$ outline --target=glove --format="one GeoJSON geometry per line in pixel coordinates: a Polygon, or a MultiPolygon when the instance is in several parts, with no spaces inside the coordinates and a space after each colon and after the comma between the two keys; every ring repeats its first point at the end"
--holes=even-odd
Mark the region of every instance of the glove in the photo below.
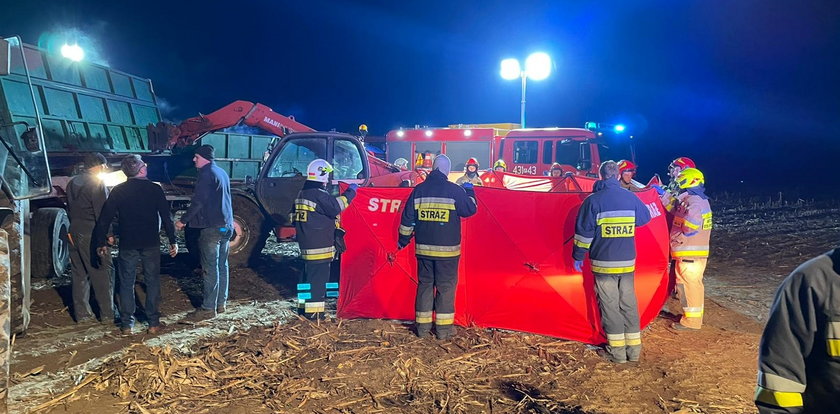
{"type": "Polygon", "coordinates": [[[401,239],[399,239],[398,242],[398,251],[401,250],[406,247],[409,243],[409,241],[404,241],[401,239]]]}
{"type": "Polygon", "coordinates": [[[652,185],[651,187],[655,189],[660,196],[665,194],[666,191],[659,185],[652,185]]]}
{"type": "Polygon", "coordinates": [[[468,182],[464,182],[462,185],[462,187],[466,190],[472,190],[474,189],[474,185],[472,183],[468,182]]]}
{"type": "Polygon", "coordinates": [[[355,192],[357,191],[359,187],[358,185],[359,184],[353,183],[348,186],[348,190],[351,190],[355,192]]]}
{"type": "Polygon", "coordinates": [[[582,272],[583,262],[582,260],[575,260],[573,265],[575,270],[578,272],[582,272]]]}

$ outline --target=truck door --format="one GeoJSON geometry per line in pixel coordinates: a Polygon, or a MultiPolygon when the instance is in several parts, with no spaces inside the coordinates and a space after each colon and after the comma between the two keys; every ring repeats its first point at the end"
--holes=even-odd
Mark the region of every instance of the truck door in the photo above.
{"type": "Polygon", "coordinates": [[[535,139],[516,139],[511,141],[511,156],[513,165],[511,169],[511,173],[522,175],[538,175],[538,169],[539,141],[535,139]]]}
{"type": "Polygon", "coordinates": [[[282,226],[289,225],[289,214],[292,210],[294,202],[306,179],[307,166],[312,161],[319,158],[328,159],[327,149],[329,137],[324,135],[306,134],[287,136],[275,147],[261,172],[256,185],[257,197],[264,208],[277,225],[282,226]]]}

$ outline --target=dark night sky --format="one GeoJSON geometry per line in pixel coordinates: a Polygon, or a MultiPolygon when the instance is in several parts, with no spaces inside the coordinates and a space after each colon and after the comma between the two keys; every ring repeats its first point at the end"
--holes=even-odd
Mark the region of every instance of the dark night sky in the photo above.
{"type": "Polygon", "coordinates": [[[236,99],[262,102],[315,128],[354,131],[360,122],[368,123],[374,135],[401,126],[518,121],[519,83],[500,79],[497,68],[502,57],[520,57],[541,49],[550,53],[557,61],[556,71],[545,81],[528,83],[528,126],[582,126],[585,121],[624,122],[637,133],[642,176],[663,172],[671,158],[682,155],[693,157],[707,176],[707,187],[745,190],[756,187],[788,186],[805,179],[831,183],[840,143],[840,81],[840,2],[753,0],[721,1],[404,1],[183,1],[28,1],[3,6],[0,16],[0,35],[20,34],[26,43],[38,43],[44,33],[62,33],[71,28],[86,35],[82,42],[94,42],[99,55],[113,67],[152,79],[158,96],[168,104],[163,115],[174,120],[212,111],[236,99]]]}

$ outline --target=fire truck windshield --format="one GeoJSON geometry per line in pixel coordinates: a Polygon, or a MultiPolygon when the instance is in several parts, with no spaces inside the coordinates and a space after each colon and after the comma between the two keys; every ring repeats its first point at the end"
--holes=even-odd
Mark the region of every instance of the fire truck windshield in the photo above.
{"type": "Polygon", "coordinates": [[[565,165],[577,166],[581,155],[580,148],[580,141],[564,140],[557,143],[555,154],[555,162],[565,165]]]}

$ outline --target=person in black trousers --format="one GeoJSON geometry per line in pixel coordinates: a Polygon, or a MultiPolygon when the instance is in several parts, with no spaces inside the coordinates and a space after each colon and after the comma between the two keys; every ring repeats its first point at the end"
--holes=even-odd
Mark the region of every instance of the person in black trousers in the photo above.
{"type": "Polygon", "coordinates": [[[113,295],[113,270],[110,256],[98,258],[91,242],[92,233],[108,194],[102,179],[98,175],[106,170],[107,159],[101,153],[90,153],[84,157],[84,171],[70,180],[66,188],[70,224],[69,233],[71,246],[70,253],[72,276],[73,311],[77,324],[95,321],[90,302],[91,287],[99,307],[100,320],[104,324],[114,322],[115,318],[113,295]]]}
{"type": "Polygon", "coordinates": [[[132,154],[125,157],[122,161],[121,168],[129,180],[114,187],[104,205],[94,231],[94,238],[99,256],[104,257],[110,255],[107,239],[107,232],[116,215],[118,222],[119,250],[118,257],[120,312],[121,316],[120,329],[123,334],[131,334],[134,321],[135,304],[134,289],[137,265],[142,262],[146,291],[145,311],[149,326],[149,333],[156,334],[161,328],[159,305],[161,299],[160,284],[160,224],[162,222],[169,240],[169,255],[174,258],[177,254],[177,248],[174,225],[170,215],[169,206],[162,189],[159,185],[147,179],[147,167],[139,155],[132,154]]]}

